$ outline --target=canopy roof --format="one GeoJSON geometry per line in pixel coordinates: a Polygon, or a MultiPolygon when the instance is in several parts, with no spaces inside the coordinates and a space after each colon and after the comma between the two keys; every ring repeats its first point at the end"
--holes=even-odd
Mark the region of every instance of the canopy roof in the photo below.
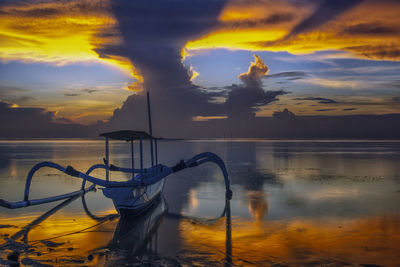
{"type": "Polygon", "coordinates": [[[131,141],[140,139],[141,136],[143,140],[144,139],[148,139],[153,138],[155,137],[151,137],[148,133],[141,131],[124,130],[120,130],[120,131],[109,132],[105,133],[101,133],[99,136],[101,136],[112,139],[119,140],[131,141]]]}

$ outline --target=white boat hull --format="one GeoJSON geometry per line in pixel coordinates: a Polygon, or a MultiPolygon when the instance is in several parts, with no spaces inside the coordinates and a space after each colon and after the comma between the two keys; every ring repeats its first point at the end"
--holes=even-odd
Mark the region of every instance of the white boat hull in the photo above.
{"type": "Polygon", "coordinates": [[[151,185],[140,187],[116,187],[106,188],[102,189],[105,196],[112,199],[114,205],[117,210],[120,214],[127,213],[139,213],[145,210],[150,207],[153,201],[159,196],[163,189],[164,185],[165,179],[163,179],[151,185]]]}

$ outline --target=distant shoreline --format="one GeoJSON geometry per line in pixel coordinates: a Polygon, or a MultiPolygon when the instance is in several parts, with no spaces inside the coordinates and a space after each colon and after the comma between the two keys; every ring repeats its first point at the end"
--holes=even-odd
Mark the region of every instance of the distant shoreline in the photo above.
{"type": "MultiPolygon", "coordinates": [[[[330,141],[337,142],[354,142],[361,141],[359,142],[373,141],[375,142],[380,141],[384,142],[387,141],[391,141],[400,142],[400,138],[265,138],[243,137],[237,138],[164,138],[159,141],[163,141],[217,141],[219,142],[224,141],[229,142],[252,141],[284,141],[297,142],[317,141],[326,142],[330,141]]],[[[0,138],[0,142],[15,141],[104,141],[104,138],[0,138]]]]}

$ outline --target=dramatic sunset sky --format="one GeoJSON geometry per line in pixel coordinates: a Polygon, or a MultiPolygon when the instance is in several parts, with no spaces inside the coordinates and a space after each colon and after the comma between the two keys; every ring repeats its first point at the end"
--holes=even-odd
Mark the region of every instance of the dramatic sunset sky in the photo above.
{"type": "Polygon", "coordinates": [[[1,0],[0,5],[0,110],[15,127],[21,127],[16,121],[25,120],[27,124],[44,122],[77,125],[91,125],[108,124],[120,128],[126,123],[134,122],[134,114],[144,115],[144,91],[151,91],[154,112],[159,121],[201,121],[259,117],[271,117],[274,111],[281,111],[287,108],[297,116],[312,115],[331,115],[340,116],[366,114],[371,115],[400,113],[400,0],[143,0],[129,1],[117,0],[35,1],[1,0]]]}

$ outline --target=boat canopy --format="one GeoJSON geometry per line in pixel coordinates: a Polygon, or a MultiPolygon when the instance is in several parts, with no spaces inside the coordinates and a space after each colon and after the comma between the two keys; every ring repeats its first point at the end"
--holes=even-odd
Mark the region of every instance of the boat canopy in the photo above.
{"type": "Polygon", "coordinates": [[[99,136],[116,140],[120,140],[129,141],[138,140],[142,138],[143,139],[156,139],[144,131],[143,131],[121,130],[119,131],[109,132],[100,134],[99,136]]]}

